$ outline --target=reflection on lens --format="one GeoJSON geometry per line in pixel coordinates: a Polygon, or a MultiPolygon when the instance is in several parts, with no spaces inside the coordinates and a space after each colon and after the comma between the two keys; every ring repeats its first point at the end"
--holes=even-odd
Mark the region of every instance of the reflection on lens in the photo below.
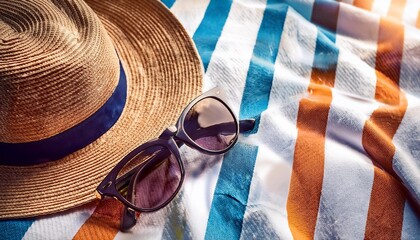
{"type": "Polygon", "coordinates": [[[117,178],[117,188],[122,196],[138,208],[148,209],[161,207],[164,204],[174,195],[181,181],[181,170],[178,162],[174,154],[167,148],[160,146],[156,146],[147,149],[139,154],[126,164],[127,167],[123,168],[125,172],[124,174],[119,174],[119,178],[117,178]],[[142,162],[140,165],[134,166],[133,162],[137,163],[142,162]]]}
{"type": "Polygon", "coordinates": [[[219,151],[225,150],[227,148],[233,143],[237,133],[237,124],[233,115],[225,105],[217,99],[209,97],[201,100],[192,107],[185,118],[184,123],[184,129],[188,136],[198,145],[206,150],[219,151]]]}

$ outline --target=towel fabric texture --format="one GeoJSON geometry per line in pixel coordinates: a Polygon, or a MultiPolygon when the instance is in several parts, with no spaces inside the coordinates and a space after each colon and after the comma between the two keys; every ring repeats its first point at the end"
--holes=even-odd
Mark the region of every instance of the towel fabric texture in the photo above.
{"type": "Polygon", "coordinates": [[[0,221],[0,239],[233,239],[420,239],[420,65],[420,0],[344,0],[340,1],[310,0],[163,0],[164,4],[174,13],[194,40],[205,69],[203,92],[219,85],[226,91],[234,112],[240,119],[255,118],[257,122],[254,131],[241,136],[236,146],[224,156],[208,156],[187,148],[181,149],[187,175],[182,190],[168,206],[156,213],[142,213],[135,227],[129,232],[120,232],[117,228],[122,204],[112,199],[96,202],[59,214],[31,219],[0,221]]]}

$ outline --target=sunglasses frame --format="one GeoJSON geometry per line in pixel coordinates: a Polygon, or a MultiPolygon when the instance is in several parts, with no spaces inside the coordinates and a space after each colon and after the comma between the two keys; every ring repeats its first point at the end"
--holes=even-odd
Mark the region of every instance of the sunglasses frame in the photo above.
{"type": "MultiPolygon", "coordinates": [[[[123,203],[130,210],[140,212],[151,212],[159,210],[169,204],[178,193],[184,181],[185,171],[183,163],[180,156],[179,147],[184,143],[190,147],[211,155],[222,154],[230,150],[234,146],[238,139],[239,131],[239,123],[237,118],[230,107],[226,103],[224,94],[221,88],[217,87],[210,90],[197,97],[187,105],[181,114],[175,126],[170,126],[156,139],[147,142],[134,149],[128,154],[115,166],[98,186],[97,191],[99,199],[105,196],[114,197],[123,203]],[[172,154],[175,156],[180,168],[181,177],[178,185],[173,194],[168,199],[158,206],[151,208],[141,208],[137,207],[131,203],[118,192],[116,185],[118,182],[117,175],[127,163],[139,154],[152,147],[157,147],[159,146],[166,148],[172,154]],[[186,116],[193,106],[202,100],[207,98],[213,98],[217,100],[225,106],[233,117],[236,125],[236,133],[230,144],[225,149],[219,150],[211,150],[203,148],[192,140],[185,131],[184,124],[186,116]]],[[[152,162],[153,157],[138,165],[136,172],[140,172],[152,162]]]]}

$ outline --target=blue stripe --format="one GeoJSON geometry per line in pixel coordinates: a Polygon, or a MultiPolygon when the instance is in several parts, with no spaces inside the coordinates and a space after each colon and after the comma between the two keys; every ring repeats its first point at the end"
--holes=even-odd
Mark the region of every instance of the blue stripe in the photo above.
{"type": "Polygon", "coordinates": [[[318,26],[318,32],[316,42],[316,46],[314,59],[313,64],[313,69],[325,71],[336,71],[337,64],[338,60],[339,50],[335,43],[336,39],[336,30],[337,22],[339,11],[339,3],[326,0],[316,0],[313,5],[312,22],[318,26]],[[330,16],[326,19],[325,16],[330,16]]]}
{"type": "MultiPolygon", "coordinates": [[[[258,150],[258,147],[238,143],[232,150],[225,155],[216,187],[212,204],[210,211],[206,232],[206,239],[239,239],[241,234],[243,222],[243,218],[246,208],[258,150]]],[[[256,126],[254,132],[258,129],[258,125],[261,112],[267,109],[274,71],[274,65],[277,55],[281,36],[288,7],[275,0],[268,0],[267,5],[259,31],[256,42],[248,73],[240,110],[240,118],[247,118],[252,117],[257,119],[256,126]]]]}
{"type": "Polygon", "coordinates": [[[6,143],[0,142],[0,165],[14,165],[18,166],[39,164],[60,159],[78,150],[83,148],[93,142],[109,130],[118,120],[124,108],[126,102],[127,88],[126,77],[122,65],[120,65],[120,78],[116,88],[110,97],[100,109],[77,125],[63,132],[48,138],[37,141],[21,143],[6,143]]]}
{"type": "Polygon", "coordinates": [[[264,14],[263,20],[261,24],[249,69],[242,99],[240,111],[240,119],[252,118],[256,118],[256,127],[253,129],[254,133],[258,130],[260,115],[263,111],[267,109],[271,90],[274,71],[274,65],[278,52],[281,36],[288,7],[288,5],[276,3],[277,1],[273,0],[269,0],[267,4],[267,8],[264,14]]]}
{"type": "Polygon", "coordinates": [[[257,147],[238,143],[235,147],[226,154],[224,159],[222,165],[213,199],[207,226],[205,238],[208,239],[239,239],[241,232],[244,212],[245,212],[248,199],[250,184],[252,179],[254,167],[258,149],[257,147]]]}
{"type": "Polygon", "coordinates": [[[207,7],[206,12],[202,21],[194,34],[193,39],[196,45],[198,51],[203,63],[204,69],[207,70],[208,65],[210,61],[212,55],[214,51],[218,40],[221,35],[223,28],[228,17],[229,12],[232,4],[232,0],[212,0],[207,7]]]}
{"type": "Polygon", "coordinates": [[[316,0],[313,5],[311,21],[312,22],[317,25],[318,29],[327,37],[334,43],[336,39],[335,33],[336,33],[338,15],[339,13],[340,3],[338,2],[327,0],[316,0]]]}
{"type": "Polygon", "coordinates": [[[168,7],[166,8],[171,8],[172,7],[176,0],[162,0],[162,3],[166,5],[168,7]]]}
{"type": "Polygon", "coordinates": [[[329,71],[336,71],[337,64],[338,60],[339,50],[335,44],[333,40],[335,40],[335,34],[330,32],[326,32],[323,30],[319,30],[317,35],[315,53],[313,64],[313,69],[321,70],[326,72],[329,71]]]}
{"type": "Polygon", "coordinates": [[[0,239],[14,240],[18,240],[22,239],[25,234],[34,221],[34,219],[27,219],[23,220],[14,220],[0,221],[0,239]]]}
{"type": "Polygon", "coordinates": [[[302,16],[307,20],[310,21],[312,14],[312,10],[313,2],[311,1],[303,1],[289,0],[285,0],[285,4],[286,3],[295,10],[302,16]]]}

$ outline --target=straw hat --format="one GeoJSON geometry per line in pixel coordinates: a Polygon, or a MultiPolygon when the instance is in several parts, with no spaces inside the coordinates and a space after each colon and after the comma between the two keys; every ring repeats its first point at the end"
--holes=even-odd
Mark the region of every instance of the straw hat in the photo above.
{"type": "Polygon", "coordinates": [[[117,162],[135,147],[149,139],[157,137],[162,130],[174,123],[185,105],[201,91],[203,70],[192,40],[168,9],[156,0],[89,0],[85,3],[81,0],[0,0],[0,218],[20,218],[53,213],[86,203],[94,199],[94,189],[117,162]]]}

